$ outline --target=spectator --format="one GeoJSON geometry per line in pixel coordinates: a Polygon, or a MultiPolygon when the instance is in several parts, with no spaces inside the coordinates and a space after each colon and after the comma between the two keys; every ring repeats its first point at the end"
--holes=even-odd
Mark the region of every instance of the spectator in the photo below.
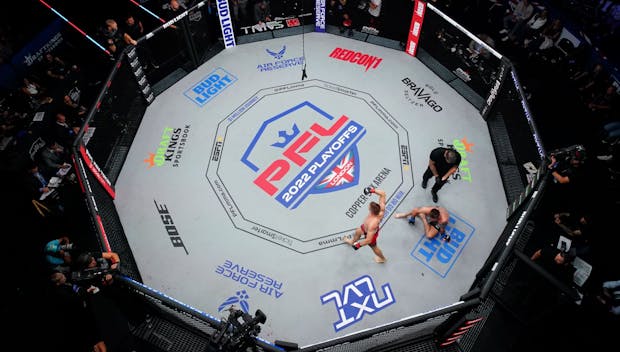
{"type": "Polygon", "coordinates": [[[125,34],[119,29],[117,22],[113,19],[107,19],[104,25],[100,31],[104,41],[107,49],[112,55],[117,56],[122,52],[126,44],[125,38],[125,34]]]}
{"type": "MultiPolygon", "coordinates": [[[[491,55],[490,51],[485,48],[479,41],[471,40],[468,46],[468,50],[470,54],[470,59],[475,60],[481,57],[487,60],[491,55]]],[[[495,46],[494,40],[487,34],[482,33],[477,35],[479,39],[486,43],[491,47],[495,46]]]]}
{"type": "Polygon", "coordinates": [[[584,215],[578,216],[573,213],[558,213],[554,214],[554,223],[560,230],[560,234],[571,240],[571,248],[575,248],[577,257],[587,258],[590,253],[590,242],[591,222],[589,216],[584,215]]]}
{"type": "Polygon", "coordinates": [[[51,177],[55,175],[62,169],[66,169],[70,168],[70,164],[67,163],[68,157],[66,153],[64,148],[57,142],[54,141],[47,144],[46,147],[41,150],[41,158],[43,173],[46,177],[51,177]]]}
{"type": "Polygon", "coordinates": [[[520,22],[512,28],[502,40],[503,41],[512,40],[515,44],[519,44],[523,45],[524,41],[527,40],[529,44],[532,38],[536,36],[541,32],[548,20],[548,11],[549,10],[545,9],[540,12],[538,12],[531,17],[527,22],[523,21],[520,22]]]}
{"type": "Polygon", "coordinates": [[[126,44],[136,46],[138,57],[142,63],[144,69],[155,68],[155,69],[159,68],[159,65],[155,64],[152,53],[149,47],[149,43],[145,41],[145,42],[138,46],[137,40],[144,36],[144,30],[142,22],[138,20],[132,15],[128,15],[125,19],[124,34],[124,39],[126,44]]]}
{"type": "Polygon", "coordinates": [[[53,272],[61,273],[65,275],[69,275],[72,262],[72,258],[71,251],[75,249],[73,244],[67,236],[65,236],[52,240],[47,243],[44,248],[45,258],[47,264],[53,272]]]}
{"type": "Polygon", "coordinates": [[[534,10],[532,5],[529,2],[529,0],[519,0],[519,1],[512,11],[507,10],[508,14],[503,19],[503,28],[500,32],[500,34],[507,34],[516,26],[520,25],[520,23],[527,21],[532,15],[534,10]]]}
{"type": "Polygon", "coordinates": [[[382,0],[370,0],[368,3],[368,10],[369,18],[368,25],[373,28],[378,29],[379,25],[379,19],[381,12],[381,10],[382,0]]]}
{"type": "Polygon", "coordinates": [[[620,280],[616,280],[614,281],[607,281],[603,282],[602,287],[602,293],[596,297],[600,303],[602,303],[607,311],[616,316],[620,315],[620,280]]]}
{"type": "Polygon", "coordinates": [[[530,259],[538,263],[543,268],[556,278],[568,285],[572,285],[573,276],[575,269],[572,264],[576,255],[575,249],[564,251],[557,248],[555,243],[551,243],[535,251],[532,255],[530,259]]]}
{"type": "Polygon", "coordinates": [[[587,71],[581,71],[577,72],[570,77],[571,80],[575,82],[577,86],[579,91],[582,92],[583,96],[589,98],[592,96],[592,92],[597,91],[604,88],[609,76],[605,71],[603,65],[598,63],[593,66],[591,70],[587,71]]]}
{"type": "Polygon", "coordinates": [[[543,51],[553,47],[555,43],[560,36],[563,30],[563,26],[561,21],[559,19],[555,19],[555,20],[547,24],[541,32],[540,35],[531,41],[526,46],[530,51],[529,57],[539,54],[543,51]]]}
{"type": "Polygon", "coordinates": [[[593,112],[598,114],[600,119],[604,121],[611,117],[611,113],[614,108],[618,106],[618,96],[616,88],[613,84],[610,84],[603,93],[596,94],[588,103],[588,108],[593,112]]]}
{"type": "Polygon", "coordinates": [[[63,148],[67,149],[71,147],[75,136],[68,122],[65,113],[59,112],[55,114],[55,119],[51,126],[49,130],[49,138],[50,140],[58,142],[63,148]]]}
{"type": "Polygon", "coordinates": [[[254,20],[256,24],[261,24],[265,22],[269,22],[272,21],[271,15],[271,11],[269,3],[267,0],[259,0],[254,6],[254,20]]]}
{"type": "Polygon", "coordinates": [[[344,33],[348,29],[348,35],[351,36],[353,35],[353,31],[354,25],[352,16],[353,12],[353,8],[349,0],[332,0],[330,3],[331,16],[333,17],[333,23],[339,27],[340,33],[344,33]]]}
{"type": "Polygon", "coordinates": [[[583,201],[585,178],[584,168],[585,158],[585,149],[581,146],[571,148],[567,151],[552,152],[550,158],[550,162],[548,166],[552,177],[552,183],[549,188],[550,200],[553,204],[553,211],[557,211],[561,206],[566,210],[567,205],[575,205],[576,201],[583,201]]]}

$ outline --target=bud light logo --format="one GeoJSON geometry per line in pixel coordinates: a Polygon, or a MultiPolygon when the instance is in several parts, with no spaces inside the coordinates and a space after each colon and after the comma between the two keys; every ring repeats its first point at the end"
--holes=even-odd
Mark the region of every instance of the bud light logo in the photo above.
{"type": "Polygon", "coordinates": [[[446,277],[460,255],[468,241],[472,238],[475,232],[475,228],[465,221],[451,213],[450,214],[449,224],[445,227],[446,234],[450,236],[451,240],[447,242],[442,241],[440,234],[430,239],[423,236],[411,252],[411,256],[425,265],[441,277],[446,277]]]}
{"type": "Polygon", "coordinates": [[[342,292],[335,290],[321,296],[320,298],[323,305],[331,301],[335,303],[339,318],[333,325],[336,332],[337,332],[362,320],[365,314],[374,314],[382,310],[396,302],[389,284],[385,284],[381,286],[382,293],[381,294],[384,298],[380,299],[375,286],[370,276],[365,275],[342,286],[342,292]]]}
{"type": "Polygon", "coordinates": [[[337,191],[357,185],[359,180],[359,157],[356,144],[365,136],[366,130],[362,125],[345,115],[336,118],[309,102],[305,101],[263,122],[261,126],[242,156],[241,161],[257,175],[253,182],[255,186],[287,208],[294,209],[300,205],[308,195],[337,191]]]}
{"type": "Polygon", "coordinates": [[[183,93],[187,97],[199,106],[203,106],[232,84],[237,81],[236,77],[221,68],[217,68],[195,85],[183,93]]]}

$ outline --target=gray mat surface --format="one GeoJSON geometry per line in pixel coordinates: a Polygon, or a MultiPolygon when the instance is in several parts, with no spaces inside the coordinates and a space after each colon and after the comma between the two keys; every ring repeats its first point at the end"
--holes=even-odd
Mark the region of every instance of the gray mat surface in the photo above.
{"type": "Polygon", "coordinates": [[[309,345],[450,305],[466,292],[505,224],[506,201],[486,124],[471,105],[418,61],[402,52],[328,34],[311,33],[304,35],[308,79],[301,81],[302,36],[293,36],[239,46],[224,51],[159,95],[148,109],[116,185],[116,205],[145,284],[212,315],[225,317],[231,304],[252,314],[259,308],[268,315],[260,336],[271,341],[278,339],[309,345]],[[392,214],[432,203],[430,192],[419,187],[431,150],[440,145],[454,145],[464,157],[458,175],[439,192],[439,204],[450,211],[453,221],[449,229],[454,240],[448,244],[423,238],[422,224],[410,225],[392,214]],[[341,242],[343,236],[352,234],[367,214],[368,199],[364,199],[363,188],[371,184],[387,191],[388,205],[378,242],[388,262],[376,265],[370,248],[353,249],[341,242]]]}

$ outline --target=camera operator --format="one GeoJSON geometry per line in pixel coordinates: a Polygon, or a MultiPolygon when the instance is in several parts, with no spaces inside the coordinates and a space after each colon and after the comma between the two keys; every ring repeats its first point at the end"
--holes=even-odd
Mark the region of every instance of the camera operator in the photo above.
{"type": "Polygon", "coordinates": [[[110,286],[113,282],[112,272],[119,269],[120,258],[116,252],[107,252],[97,253],[85,252],[80,254],[79,254],[75,260],[75,269],[72,274],[72,280],[74,281],[97,286],[110,286]]]}
{"type": "MultiPolygon", "coordinates": [[[[548,168],[553,178],[553,182],[549,188],[552,194],[551,198],[554,202],[556,206],[563,206],[567,211],[572,209],[566,209],[567,206],[573,208],[577,207],[584,201],[582,197],[583,193],[584,174],[585,150],[582,145],[576,145],[570,147],[559,149],[550,154],[548,168]]],[[[559,210],[555,207],[554,211],[559,210]]]]}

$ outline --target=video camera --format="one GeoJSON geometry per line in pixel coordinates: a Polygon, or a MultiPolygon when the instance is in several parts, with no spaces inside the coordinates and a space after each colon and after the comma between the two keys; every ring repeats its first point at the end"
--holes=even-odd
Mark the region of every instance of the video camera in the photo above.
{"type": "Polygon", "coordinates": [[[103,278],[106,274],[110,274],[116,271],[108,267],[104,268],[98,267],[93,268],[89,268],[79,271],[73,271],[71,274],[71,280],[74,282],[81,282],[99,279],[103,278]]]}
{"type": "Polygon", "coordinates": [[[550,152],[550,156],[554,156],[556,160],[557,165],[554,166],[554,168],[563,167],[568,167],[571,160],[577,160],[582,163],[586,160],[586,151],[584,146],[579,144],[574,145],[562,148],[556,149],[550,152]]]}
{"type": "Polygon", "coordinates": [[[212,348],[218,351],[244,351],[246,348],[255,346],[255,338],[260,333],[261,327],[257,324],[263,324],[266,320],[266,316],[261,310],[257,310],[254,317],[240,310],[235,309],[231,307],[229,315],[227,319],[221,321],[220,325],[215,333],[211,336],[210,343],[212,348]],[[238,320],[242,317],[242,321],[238,320]]]}

